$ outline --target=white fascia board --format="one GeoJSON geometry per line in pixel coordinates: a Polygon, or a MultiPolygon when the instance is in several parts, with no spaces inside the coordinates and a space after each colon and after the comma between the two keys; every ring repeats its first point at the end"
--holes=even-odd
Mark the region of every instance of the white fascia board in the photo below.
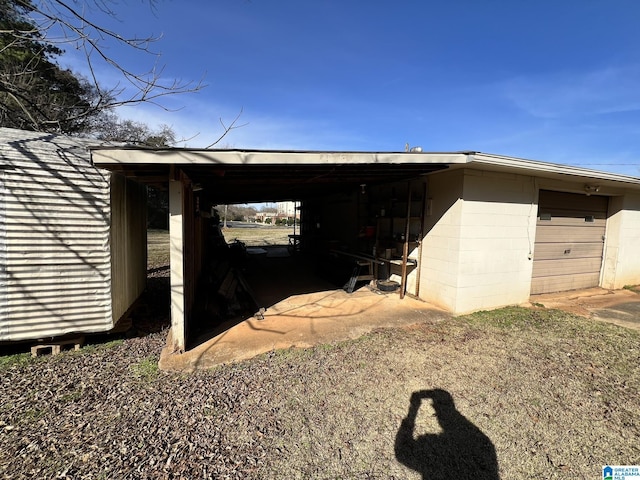
{"type": "Polygon", "coordinates": [[[500,167],[523,173],[527,171],[536,173],[542,176],[555,176],[559,175],[568,176],[579,177],[591,180],[598,180],[616,182],[621,182],[640,186],[640,178],[621,174],[612,173],[572,166],[503,156],[480,153],[475,153],[468,156],[468,163],[478,165],[500,167]]]}
{"type": "Polygon", "coordinates": [[[408,153],[386,152],[311,152],[289,151],[249,151],[227,150],[223,151],[207,150],[172,149],[162,150],[97,148],[92,150],[92,159],[95,166],[102,166],[124,164],[195,165],[296,165],[305,164],[316,165],[349,164],[462,164],[467,162],[468,153],[408,153]]]}

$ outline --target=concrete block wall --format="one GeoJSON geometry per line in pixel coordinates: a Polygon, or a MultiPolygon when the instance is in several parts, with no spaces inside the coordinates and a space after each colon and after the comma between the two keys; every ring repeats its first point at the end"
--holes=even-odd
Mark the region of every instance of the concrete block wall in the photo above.
{"type": "Polygon", "coordinates": [[[464,313],[476,310],[528,302],[530,294],[537,210],[537,189],[533,177],[510,174],[465,170],[464,181],[462,225],[460,243],[460,257],[458,275],[458,299],[455,306],[455,313],[464,313]]]}
{"type": "Polygon", "coordinates": [[[427,193],[432,214],[425,216],[425,231],[423,235],[423,248],[422,261],[419,267],[421,278],[420,297],[424,300],[449,310],[454,310],[457,299],[458,277],[460,250],[460,233],[462,226],[462,204],[463,180],[464,176],[462,171],[449,171],[429,176],[427,193]]]}
{"type": "Polygon", "coordinates": [[[629,285],[640,285],[640,194],[636,193],[626,192],[624,194],[610,197],[603,270],[601,284],[603,288],[614,289],[619,289],[629,285]]]}
{"type": "Polygon", "coordinates": [[[426,217],[423,259],[421,270],[421,298],[458,314],[528,301],[531,283],[532,260],[537,210],[537,187],[532,177],[467,169],[430,175],[429,180],[429,196],[432,200],[432,215],[426,217]]]}
{"type": "MultiPolygon", "coordinates": [[[[528,302],[530,296],[539,190],[544,189],[584,193],[584,181],[570,181],[471,169],[464,169],[433,174],[429,176],[428,195],[432,200],[432,215],[425,217],[424,248],[421,269],[421,298],[457,314],[528,302]]],[[[640,283],[640,193],[613,186],[602,186],[600,194],[610,196],[601,284],[605,288],[617,289],[640,283]]]]}

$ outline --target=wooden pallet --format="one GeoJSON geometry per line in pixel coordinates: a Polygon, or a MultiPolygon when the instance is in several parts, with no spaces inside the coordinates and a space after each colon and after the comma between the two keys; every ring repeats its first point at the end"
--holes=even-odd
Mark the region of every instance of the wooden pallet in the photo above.
{"type": "Polygon", "coordinates": [[[81,347],[84,342],[84,336],[69,338],[54,340],[47,343],[38,344],[31,347],[31,357],[37,357],[41,353],[46,353],[50,350],[51,355],[57,355],[62,351],[62,347],[73,345],[74,350],[78,351],[81,347]]]}

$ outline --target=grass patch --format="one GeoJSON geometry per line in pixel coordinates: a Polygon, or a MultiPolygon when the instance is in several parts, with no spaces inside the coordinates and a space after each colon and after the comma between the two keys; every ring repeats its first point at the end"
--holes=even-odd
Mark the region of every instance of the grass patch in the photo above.
{"type": "MultiPolygon", "coordinates": [[[[270,384],[287,384],[286,393],[268,403],[277,409],[286,434],[276,445],[287,454],[273,459],[265,478],[284,478],[280,472],[293,472],[289,478],[312,478],[322,471],[325,478],[358,478],[365,471],[372,478],[409,478],[389,452],[414,392],[441,388],[452,396],[459,411],[489,438],[496,449],[500,468],[506,478],[588,478],[601,468],[591,452],[599,448],[600,455],[617,459],[636,458],[639,451],[627,438],[636,429],[640,406],[637,398],[640,388],[637,360],[639,336],[634,332],[569,314],[558,310],[511,307],[489,312],[479,312],[434,325],[427,323],[410,328],[380,331],[360,339],[328,347],[323,344],[307,351],[308,359],[291,354],[275,356],[269,371],[283,371],[282,378],[271,379],[270,384]],[[296,383],[291,378],[305,378],[296,383]]],[[[445,478],[444,473],[450,471],[447,457],[454,459],[458,452],[454,447],[432,463],[416,462],[424,478],[445,478]]],[[[442,428],[436,423],[430,401],[423,402],[415,424],[420,434],[429,433],[435,442],[442,428]]]]}
{"type": "Polygon", "coordinates": [[[169,232],[164,230],[147,230],[147,248],[148,266],[152,268],[161,265],[168,265],[170,258],[170,251],[169,232]]]}
{"type": "Polygon", "coordinates": [[[23,366],[27,365],[31,363],[36,360],[28,353],[22,353],[18,354],[0,356],[0,371],[6,370],[15,366],[23,366]]]}
{"type": "Polygon", "coordinates": [[[637,436],[640,414],[640,333],[554,310],[511,307],[444,320],[429,320],[404,328],[379,329],[360,338],[308,348],[270,351],[251,360],[190,374],[160,374],[146,337],[132,351],[78,358],[65,355],[58,361],[37,361],[25,368],[8,370],[0,376],[3,399],[0,403],[0,429],[15,426],[14,433],[0,434],[0,477],[27,478],[37,472],[40,479],[61,477],[59,464],[69,465],[78,457],[92,460],[72,463],[74,478],[100,478],[158,477],[159,467],[167,477],[203,478],[203,465],[207,465],[206,477],[221,478],[236,470],[238,478],[256,479],[359,478],[487,478],[480,474],[458,475],[454,467],[469,458],[468,452],[483,452],[482,445],[494,448],[501,478],[597,478],[604,463],[625,464],[640,458],[637,436]],[[443,392],[453,400],[454,412],[436,411],[434,400],[420,393],[443,392]],[[412,410],[415,445],[395,444],[412,410]],[[109,446],[115,454],[133,460],[125,465],[93,446],[109,446]],[[179,447],[168,447],[168,439],[184,441],[179,447]],[[413,466],[405,465],[400,458],[416,458],[413,466]]]}
{"type": "Polygon", "coordinates": [[[106,342],[100,346],[104,349],[109,349],[114,348],[118,346],[120,346],[124,344],[124,340],[122,339],[116,339],[106,342]]]}
{"type": "Polygon", "coordinates": [[[253,247],[265,246],[288,245],[288,235],[293,233],[293,227],[276,227],[261,226],[254,228],[231,228],[223,229],[223,234],[227,243],[230,243],[236,240],[243,242],[246,246],[253,247]]]}
{"type": "Polygon", "coordinates": [[[507,307],[498,310],[490,311],[479,311],[459,318],[473,325],[480,326],[488,326],[501,329],[537,329],[551,327],[556,327],[561,321],[565,321],[567,317],[567,313],[559,310],[549,309],[537,310],[521,307],[507,307]]]}
{"type": "Polygon", "coordinates": [[[27,423],[32,423],[37,421],[41,419],[45,415],[46,411],[42,409],[35,408],[31,408],[24,411],[21,419],[27,423]]]}
{"type": "Polygon", "coordinates": [[[71,353],[79,355],[84,355],[93,354],[98,352],[102,352],[108,350],[118,347],[124,344],[124,339],[115,339],[102,343],[90,344],[83,346],[80,350],[76,351],[71,351],[71,353]]]}
{"type": "Polygon", "coordinates": [[[146,357],[139,362],[134,364],[130,367],[132,372],[136,377],[147,381],[151,381],[157,378],[159,373],[158,360],[153,357],[146,357]]]}
{"type": "MultiPolygon", "coordinates": [[[[288,245],[289,240],[288,235],[293,233],[293,227],[260,226],[253,228],[239,228],[229,227],[223,230],[223,235],[227,243],[231,243],[236,240],[243,242],[246,246],[250,247],[288,245]]],[[[162,230],[148,230],[147,235],[147,246],[148,266],[151,268],[161,265],[168,265],[170,258],[169,245],[169,232],[162,230]]]]}
{"type": "Polygon", "coordinates": [[[60,398],[60,401],[64,404],[70,403],[74,402],[78,400],[82,397],[82,391],[83,390],[79,389],[78,390],[74,390],[63,394],[60,398]]]}

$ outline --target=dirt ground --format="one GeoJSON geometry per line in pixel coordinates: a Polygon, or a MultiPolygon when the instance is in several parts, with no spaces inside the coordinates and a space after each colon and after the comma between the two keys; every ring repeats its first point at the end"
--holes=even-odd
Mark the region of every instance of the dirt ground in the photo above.
{"type": "Polygon", "coordinates": [[[499,479],[503,480],[601,478],[602,465],[640,465],[640,332],[546,307],[510,308],[455,318],[418,317],[413,325],[375,330],[358,338],[301,349],[274,350],[244,361],[186,374],[159,371],[158,360],[168,332],[168,269],[160,264],[150,266],[154,294],[148,314],[133,320],[138,336],[120,339],[97,337],[79,351],[32,358],[28,354],[0,356],[0,478],[91,479],[208,479],[499,479]]]}
{"type": "Polygon", "coordinates": [[[511,308],[448,320],[426,319],[408,327],[377,330],[360,338],[308,348],[271,351],[251,360],[188,374],[159,372],[157,362],[167,331],[150,332],[142,337],[99,343],[54,357],[0,356],[0,478],[191,478],[382,479],[455,478],[459,479],[598,478],[603,464],[640,464],[640,401],[639,334],[630,330],[545,308],[511,308]]]}

